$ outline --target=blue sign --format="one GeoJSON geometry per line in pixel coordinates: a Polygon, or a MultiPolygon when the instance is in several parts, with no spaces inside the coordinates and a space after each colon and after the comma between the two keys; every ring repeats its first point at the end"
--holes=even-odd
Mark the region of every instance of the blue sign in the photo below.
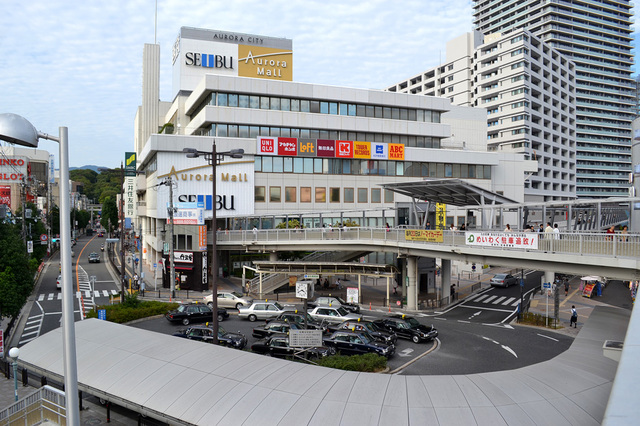
{"type": "Polygon", "coordinates": [[[106,309],[101,309],[99,310],[98,311],[98,319],[101,320],[105,320],[106,322],[106,309]]]}
{"type": "Polygon", "coordinates": [[[551,284],[550,282],[547,282],[543,283],[543,288],[551,289],[549,288],[551,288],[551,284]]]}

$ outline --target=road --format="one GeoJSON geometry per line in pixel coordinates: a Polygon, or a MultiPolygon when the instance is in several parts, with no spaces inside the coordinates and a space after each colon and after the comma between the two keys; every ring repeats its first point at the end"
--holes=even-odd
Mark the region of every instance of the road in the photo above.
{"type": "MultiPolygon", "coordinates": [[[[105,261],[106,253],[100,250],[100,246],[104,243],[104,239],[96,236],[78,238],[77,244],[73,247],[74,256],[72,260],[72,282],[74,293],[74,316],[76,321],[81,320],[81,312],[87,312],[97,304],[108,304],[110,297],[118,293],[117,287],[107,269],[105,261]],[[97,252],[101,257],[100,263],[89,263],[87,257],[92,252],[97,252]]],[[[34,295],[34,301],[17,346],[23,345],[39,336],[59,327],[62,315],[62,292],[56,288],[56,282],[59,275],[59,254],[56,254],[44,269],[39,287],[34,295]]]]}

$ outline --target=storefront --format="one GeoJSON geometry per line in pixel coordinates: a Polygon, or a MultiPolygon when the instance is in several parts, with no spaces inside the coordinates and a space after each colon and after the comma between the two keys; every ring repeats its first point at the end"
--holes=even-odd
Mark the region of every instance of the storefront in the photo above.
{"type": "MultiPolygon", "coordinates": [[[[174,262],[176,281],[175,290],[185,290],[204,291],[208,290],[208,271],[207,252],[196,252],[174,251],[174,262]]],[[[171,274],[171,267],[169,255],[163,255],[162,261],[163,265],[162,284],[163,288],[170,288],[171,274]]]]}

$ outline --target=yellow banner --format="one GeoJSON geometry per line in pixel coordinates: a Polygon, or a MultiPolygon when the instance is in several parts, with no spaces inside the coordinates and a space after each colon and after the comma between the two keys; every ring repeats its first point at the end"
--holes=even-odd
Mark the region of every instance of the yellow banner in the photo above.
{"type": "Polygon", "coordinates": [[[435,229],[440,230],[444,230],[446,226],[446,204],[440,203],[436,203],[436,224],[435,229]]]}
{"type": "Polygon", "coordinates": [[[421,241],[434,242],[443,243],[443,231],[439,230],[405,230],[405,239],[409,241],[421,241]]]}
{"type": "Polygon", "coordinates": [[[244,45],[238,45],[238,76],[245,77],[272,79],[277,80],[292,81],[292,51],[272,48],[260,47],[244,45]]]}
{"type": "Polygon", "coordinates": [[[368,159],[371,158],[371,143],[369,142],[358,141],[354,141],[353,146],[354,144],[353,157],[354,158],[368,159]]]}

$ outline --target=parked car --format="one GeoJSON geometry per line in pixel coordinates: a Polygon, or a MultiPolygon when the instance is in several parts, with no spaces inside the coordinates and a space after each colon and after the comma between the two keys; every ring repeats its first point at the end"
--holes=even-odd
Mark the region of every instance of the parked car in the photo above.
{"type": "MultiPolygon", "coordinates": [[[[274,336],[256,341],[255,343],[251,345],[251,351],[268,356],[282,357],[293,356],[295,352],[301,351],[301,348],[293,348],[289,346],[289,341],[287,336],[275,335],[274,336]]],[[[335,349],[326,346],[310,347],[307,350],[311,358],[320,358],[335,354],[335,349]]]]}
{"type": "Polygon", "coordinates": [[[517,284],[517,278],[509,274],[497,274],[490,279],[490,285],[493,286],[508,287],[517,284]]]}
{"type": "Polygon", "coordinates": [[[100,263],[100,256],[98,253],[94,252],[93,252],[88,255],[88,262],[91,263],[100,263]]]}
{"type": "Polygon", "coordinates": [[[342,322],[346,320],[355,320],[362,319],[361,315],[350,312],[342,306],[337,306],[339,307],[320,305],[322,306],[317,306],[310,311],[309,310],[309,315],[316,320],[324,322],[337,324],[342,322]]]}
{"type": "Polygon", "coordinates": [[[329,347],[333,348],[342,355],[359,355],[369,353],[375,353],[390,358],[395,352],[395,345],[383,343],[375,340],[372,336],[362,332],[357,332],[345,330],[340,330],[335,332],[329,337],[324,339],[324,344],[329,347]]]}
{"type": "Polygon", "coordinates": [[[288,321],[273,320],[265,324],[254,327],[252,332],[252,336],[256,338],[264,338],[269,337],[275,334],[287,334],[290,329],[302,329],[297,324],[288,322],[288,321]]]}
{"type": "Polygon", "coordinates": [[[104,237],[103,231],[102,233],[101,231],[98,235],[98,237],[104,237]]]}
{"type": "Polygon", "coordinates": [[[241,319],[247,319],[252,322],[258,319],[265,320],[274,318],[288,310],[293,310],[293,307],[285,307],[276,301],[272,302],[260,301],[254,301],[252,305],[248,307],[239,309],[238,317],[241,319]]]}
{"type": "Polygon", "coordinates": [[[409,339],[415,343],[419,343],[422,341],[430,341],[434,339],[438,336],[438,332],[433,325],[429,326],[423,325],[414,318],[403,315],[395,315],[375,321],[376,323],[391,332],[393,332],[399,337],[409,339]]]}
{"type": "Polygon", "coordinates": [[[320,305],[341,306],[352,312],[356,313],[360,313],[360,306],[356,303],[352,303],[348,302],[341,298],[336,296],[319,296],[313,301],[308,301],[307,306],[312,309],[313,308],[320,305]]]}
{"type": "MultiPolygon", "coordinates": [[[[195,325],[183,330],[180,330],[172,335],[175,336],[208,343],[213,343],[213,328],[209,326],[199,325],[195,325]]],[[[222,326],[218,326],[218,344],[224,346],[230,347],[238,349],[243,349],[247,343],[247,339],[245,335],[241,333],[228,333],[222,326]]]]}
{"type": "MultiPolygon", "coordinates": [[[[239,293],[235,292],[217,292],[217,301],[218,307],[232,308],[239,309],[245,306],[250,306],[254,301],[250,298],[246,297],[239,293]]],[[[204,303],[212,307],[212,294],[203,298],[204,303]]]]}
{"type": "Polygon", "coordinates": [[[58,290],[61,290],[62,288],[62,282],[61,273],[59,276],[58,274],[56,286],[58,290]]]}
{"type": "MultiPolygon", "coordinates": [[[[299,327],[304,329],[305,317],[303,313],[296,311],[285,311],[276,317],[274,320],[279,320],[286,321],[297,324],[299,327]]],[[[326,332],[326,326],[321,322],[314,319],[307,313],[306,317],[307,327],[309,329],[321,329],[326,332]]]]}
{"type": "Polygon", "coordinates": [[[348,320],[341,323],[336,326],[332,325],[328,326],[328,332],[332,333],[339,330],[349,330],[359,332],[365,332],[372,336],[376,340],[389,344],[395,344],[397,340],[397,335],[394,333],[389,331],[381,325],[377,324],[372,321],[356,321],[348,320]]]}
{"type": "MultiPolygon", "coordinates": [[[[212,309],[206,305],[200,304],[181,304],[176,310],[170,311],[164,317],[171,322],[180,322],[184,325],[187,325],[193,322],[204,322],[212,320],[212,309]]],[[[227,310],[223,308],[218,308],[218,321],[223,321],[229,317],[227,310]]]]}

